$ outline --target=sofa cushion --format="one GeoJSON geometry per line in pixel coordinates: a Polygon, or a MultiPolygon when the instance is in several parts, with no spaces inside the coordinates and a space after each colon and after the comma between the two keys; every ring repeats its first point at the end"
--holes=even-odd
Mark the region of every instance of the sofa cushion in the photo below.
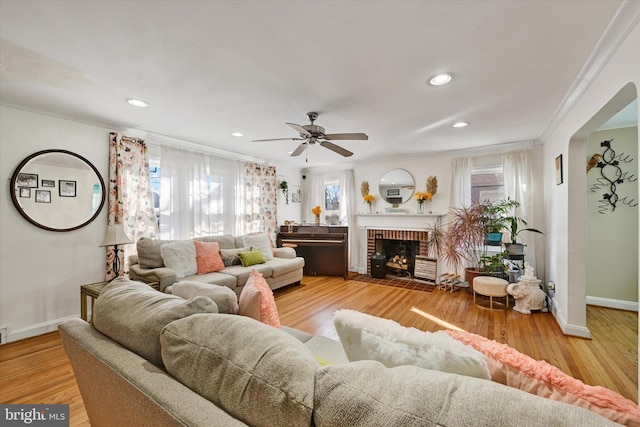
{"type": "Polygon", "coordinates": [[[385,319],[352,310],[341,309],[334,312],[334,323],[341,342],[350,361],[365,360],[376,360],[388,367],[404,365],[414,365],[419,367],[481,378],[487,380],[491,379],[486,359],[483,354],[471,347],[463,344],[443,332],[426,332],[413,328],[404,327],[393,320],[385,319]]]}
{"type": "Polygon", "coordinates": [[[281,327],[276,303],[272,291],[262,275],[257,270],[253,269],[239,297],[239,306],[238,313],[241,315],[251,317],[261,322],[277,328],[281,327]]]}
{"type": "Polygon", "coordinates": [[[195,313],[217,313],[217,307],[211,299],[199,296],[186,300],[176,296],[161,293],[142,283],[122,278],[113,281],[104,287],[94,305],[94,326],[99,331],[130,350],[143,357],[156,366],[162,367],[162,363],[160,351],[160,333],[163,327],[174,320],[189,316],[195,313]]]}
{"type": "Polygon", "coordinates": [[[172,294],[182,298],[187,299],[197,296],[204,296],[209,298],[215,302],[218,308],[218,313],[235,314],[238,312],[238,298],[235,292],[231,289],[225,286],[218,285],[189,280],[183,280],[172,285],[172,294]]]}
{"type": "Polygon", "coordinates": [[[252,269],[254,269],[261,273],[263,277],[267,278],[271,277],[272,271],[271,264],[270,266],[271,261],[263,264],[258,264],[254,265],[249,268],[244,267],[241,265],[234,265],[226,268],[221,271],[225,274],[231,275],[236,278],[238,287],[244,285],[248,280],[252,269]]]}
{"type": "Polygon", "coordinates": [[[313,422],[316,427],[347,426],[351,427],[414,426],[479,426],[510,427],[516,425],[531,427],[546,427],[558,424],[558,420],[566,420],[566,425],[585,426],[612,426],[616,424],[585,409],[538,397],[494,382],[410,366],[388,368],[376,361],[360,361],[343,364],[335,364],[319,368],[316,373],[313,422]]]}
{"type": "Polygon", "coordinates": [[[165,266],[175,271],[177,279],[192,275],[197,274],[197,266],[195,245],[193,240],[181,240],[163,244],[160,248],[161,255],[165,266]]]}
{"type": "Polygon", "coordinates": [[[168,242],[167,240],[152,239],[145,237],[141,237],[136,244],[136,248],[138,256],[138,262],[141,268],[147,269],[160,268],[165,266],[161,255],[160,249],[162,245],[168,242]]]}
{"type": "Polygon", "coordinates": [[[196,253],[197,273],[199,275],[222,270],[225,266],[220,255],[220,248],[218,242],[202,242],[194,239],[194,244],[196,253]]]}
{"type": "Polygon", "coordinates": [[[314,374],[319,365],[311,352],[297,339],[279,329],[270,327],[247,317],[221,314],[209,315],[198,315],[172,322],[162,332],[162,357],[168,372],[179,381],[248,425],[270,427],[280,425],[305,426],[311,425],[314,389],[314,374]]]}
{"type": "Polygon", "coordinates": [[[225,267],[228,267],[234,265],[240,265],[241,263],[240,259],[238,255],[241,252],[251,251],[251,247],[240,247],[242,248],[230,249],[220,249],[220,253],[225,267]]]}
{"type": "Polygon", "coordinates": [[[253,234],[247,235],[242,237],[243,246],[252,248],[252,250],[256,250],[256,249],[261,251],[266,262],[273,259],[272,245],[268,236],[264,234],[253,234]]]}
{"type": "Polygon", "coordinates": [[[191,281],[197,281],[205,283],[218,285],[227,287],[233,290],[237,287],[237,279],[232,275],[226,274],[223,269],[221,272],[214,272],[201,275],[194,275],[185,277],[180,280],[191,281]]]}
{"type": "Polygon", "coordinates": [[[275,257],[271,260],[267,262],[271,269],[271,277],[275,278],[297,270],[303,269],[305,264],[304,258],[295,256],[291,259],[287,258],[281,258],[275,257]]]}
{"type": "Polygon", "coordinates": [[[223,235],[205,236],[197,237],[195,240],[206,242],[214,242],[218,243],[221,249],[234,249],[235,247],[234,236],[229,234],[225,234],[227,235],[223,235]]]}
{"type": "Polygon", "coordinates": [[[488,358],[493,380],[518,389],[547,398],[587,408],[618,423],[626,425],[640,425],[640,407],[632,401],[613,391],[603,387],[587,385],[581,381],[566,374],[556,367],[542,360],[536,360],[524,354],[509,346],[476,334],[460,331],[447,331],[448,334],[464,343],[472,346],[483,353],[488,358]]]}
{"type": "Polygon", "coordinates": [[[262,264],[266,262],[261,251],[259,250],[253,250],[245,252],[239,252],[238,255],[241,261],[242,267],[247,267],[252,266],[258,264],[262,264]]]}

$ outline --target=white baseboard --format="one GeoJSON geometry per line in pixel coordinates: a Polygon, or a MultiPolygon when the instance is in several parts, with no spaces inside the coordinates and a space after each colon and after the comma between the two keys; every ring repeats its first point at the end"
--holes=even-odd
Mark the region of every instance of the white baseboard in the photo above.
{"type": "Polygon", "coordinates": [[[50,332],[56,331],[59,324],[67,320],[74,318],[80,318],[79,314],[67,317],[53,320],[37,324],[31,325],[27,327],[14,330],[9,330],[8,338],[8,342],[11,342],[44,334],[50,332]]]}
{"type": "Polygon", "coordinates": [[[638,312],[638,308],[639,306],[638,302],[629,301],[598,297],[588,296],[586,298],[586,304],[591,305],[622,310],[638,312]]]}
{"type": "Polygon", "coordinates": [[[554,316],[564,334],[584,338],[591,339],[590,330],[585,326],[583,326],[568,324],[566,320],[562,315],[558,307],[557,302],[555,298],[551,297],[551,312],[554,316]]]}

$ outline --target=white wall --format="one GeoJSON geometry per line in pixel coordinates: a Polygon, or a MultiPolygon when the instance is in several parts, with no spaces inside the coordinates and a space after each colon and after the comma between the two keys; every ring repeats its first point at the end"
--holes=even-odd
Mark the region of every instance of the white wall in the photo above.
{"type": "Polygon", "coordinates": [[[103,238],[106,225],[106,208],[89,226],[70,232],[53,232],[38,228],[26,221],[18,212],[12,203],[9,191],[9,182],[14,170],[23,159],[34,152],[47,149],[64,149],[77,153],[93,163],[106,181],[108,170],[108,129],[88,125],[0,106],[0,175],[5,180],[0,207],[0,327],[9,327],[9,341],[55,330],[58,322],[68,317],[78,316],[80,308],[79,288],[82,284],[105,280],[105,249],[98,247],[103,238]]]}
{"type": "Polygon", "coordinates": [[[585,239],[586,221],[585,216],[570,216],[570,204],[574,209],[585,211],[585,149],[578,147],[578,140],[571,148],[570,141],[583,126],[629,82],[640,84],[640,26],[636,26],[579,99],[544,142],[543,151],[545,186],[545,220],[548,232],[546,242],[546,255],[547,277],[556,283],[553,312],[566,333],[584,336],[589,336],[586,321],[585,299],[586,295],[585,239]],[[565,171],[565,184],[556,185],[554,167],[556,156],[563,154],[565,171]],[[579,184],[574,188],[570,187],[572,182],[579,184]],[[570,264],[577,267],[569,269],[570,264]]]}
{"type": "MultiPolygon", "coordinates": [[[[632,207],[624,203],[625,199],[638,201],[638,181],[626,180],[621,184],[616,184],[616,193],[619,197],[617,205],[614,211],[605,201],[606,211],[601,208],[604,193],[611,193],[610,187],[601,185],[602,181],[601,168],[594,167],[587,175],[586,199],[587,223],[586,291],[587,302],[603,304],[626,309],[624,303],[638,303],[638,207],[632,207]]],[[[626,161],[620,160],[620,166],[623,174],[638,177],[638,139],[637,126],[625,128],[593,132],[589,138],[586,158],[590,159],[593,154],[602,154],[605,148],[600,146],[601,141],[613,139],[611,146],[618,158],[623,157],[626,161]]],[[[609,179],[613,179],[614,167],[608,167],[603,171],[609,179]]]]}

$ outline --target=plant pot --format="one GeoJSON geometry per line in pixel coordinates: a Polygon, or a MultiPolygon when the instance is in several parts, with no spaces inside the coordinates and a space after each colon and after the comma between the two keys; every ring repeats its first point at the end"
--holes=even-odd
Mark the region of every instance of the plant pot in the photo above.
{"type": "Polygon", "coordinates": [[[524,244],[518,243],[505,243],[505,248],[508,253],[508,255],[524,255],[524,244]]]}
{"type": "Polygon", "coordinates": [[[496,233],[485,233],[485,244],[492,246],[501,246],[502,244],[502,237],[503,233],[502,232],[498,232],[496,233]]]}
{"type": "Polygon", "coordinates": [[[465,279],[469,284],[469,290],[473,292],[473,280],[474,278],[479,276],[483,276],[484,274],[482,270],[478,268],[465,268],[465,279]]]}

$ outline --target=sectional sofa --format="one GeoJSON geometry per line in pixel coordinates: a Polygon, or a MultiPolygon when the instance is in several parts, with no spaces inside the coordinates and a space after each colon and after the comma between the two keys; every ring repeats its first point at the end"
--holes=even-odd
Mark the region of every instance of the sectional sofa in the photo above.
{"type": "Polygon", "coordinates": [[[406,365],[390,368],[374,360],[349,362],[339,342],[286,327],[276,328],[244,316],[218,313],[215,302],[202,295],[185,300],[173,295],[159,293],[142,284],[119,279],[104,289],[95,306],[94,325],[75,319],[64,322],[59,329],[79,386],[91,425],[95,427],[121,425],[158,426],[314,426],[318,427],[435,426],[612,426],[617,424],[593,411],[542,397],[488,380],[406,365]]]}
{"type": "MultiPolygon", "coordinates": [[[[178,281],[196,281],[224,286],[231,288],[239,295],[252,269],[258,270],[265,278],[271,289],[275,289],[292,284],[299,284],[302,279],[305,262],[304,258],[297,256],[295,250],[291,248],[264,247],[265,255],[265,262],[246,267],[237,262],[231,265],[225,265],[224,269],[203,274],[195,274],[181,275],[177,270],[165,265],[166,261],[162,255],[162,246],[170,243],[174,245],[181,243],[188,243],[193,241],[184,241],[152,239],[143,237],[136,242],[137,254],[129,257],[129,275],[131,279],[147,283],[158,282],[160,291],[171,294],[171,286],[178,281]]],[[[221,252],[231,255],[252,249],[251,243],[268,241],[267,235],[255,234],[238,236],[229,235],[200,237],[192,240],[200,242],[216,242],[221,252]]]]}

